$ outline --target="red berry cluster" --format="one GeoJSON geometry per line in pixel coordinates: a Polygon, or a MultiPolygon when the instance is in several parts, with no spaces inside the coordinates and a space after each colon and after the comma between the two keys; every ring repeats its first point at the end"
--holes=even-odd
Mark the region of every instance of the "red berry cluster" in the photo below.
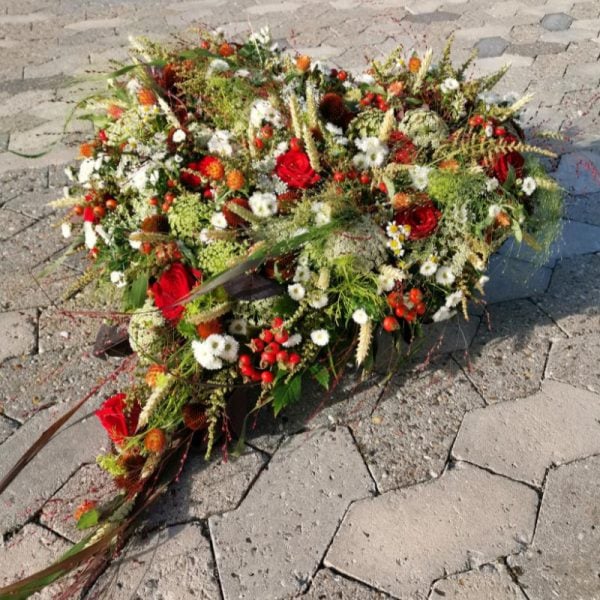
{"type": "Polygon", "coordinates": [[[423,300],[423,294],[421,290],[417,288],[411,288],[407,294],[397,291],[393,291],[387,295],[387,301],[394,314],[385,317],[382,323],[384,330],[389,332],[397,330],[400,326],[397,318],[401,318],[410,323],[415,321],[418,316],[422,316],[426,311],[426,305],[423,300]]]}
{"type": "Polygon", "coordinates": [[[271,328],[262,330],[258,337],[253,338],[248,346],[252,353],[241,354],[238,361],[239,371],[245,379],[266,384],[273,383],[275,376],[273,370],[277,365],[291,370],[301,362],[301,356],[296,353],[290,353],[281,346],[289,339],[289,332],[283,328],[284,320],[280,317],[275,317],[271,323],[271,328]],[[258,366],[255,365],[258,357],[258,366]]]}
{"type": "Polygon", "coordinates": [[[485,120],[483,116],[479,115],[475,115],[469,118],[469,126],[475,129],[480,128],[484,128],[491,127],[495,137],[504,137],[507,133],[506,129],[499,125],[497,121],[493,119],[485,120]]]}
{"type": "Polygon", "coordinates": [[[373,106],[384,112],[389,109],[389,104],[384,100],[383,96],[379,94],[375,94],[372,92],[368,92],[360,101],[361,106],[366,107],[373,106]]]}

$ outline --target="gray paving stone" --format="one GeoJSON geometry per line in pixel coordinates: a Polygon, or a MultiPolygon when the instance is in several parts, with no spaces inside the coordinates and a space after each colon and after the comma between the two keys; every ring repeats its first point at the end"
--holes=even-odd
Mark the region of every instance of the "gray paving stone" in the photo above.
{"type": "Polygon", "coordinates": [[[542,311],[529,301],[522,300],[489,306],[489,316],[483,318],[480,328],[467,356],[455,355],[457,360],[464,365],[467,375],[488,403],[499,402],[525,396],[538,390],[543,376],[551,340],[563,337],[562,333],[542,311]]]}
{"type": "Polygon", "coordinates": [[[372,482],[348,431],[344,428],[338,428],[334,431],[318,430],[295,436],[281,446],[237,510],[210,519],[209,523],[222,587],[225,600],[261,597],[265,600],[288,597],[303,590],[314,574],[349,504],[354,500],[367,496],[372,490],[372,482]]]}
{"type": "Polygon", "coordinates": [[[59,491],[55,494],[44,504],[39,517],[42,524],[74,543],[78,542],[89,534],[89,530],[77,530],[74,514],[77,508],[85,501],[96,502],[98,507],[113,498],[118,492],[111,476],[95,464],[87,464],[78,469],[59,491]]]}
{"type": "Polygon", "coordinates": [[[593,457],[553,469],[549,473],[532,548],[522,554],[508,558],[509,564],[526,593],[529,600],[545,600],[551,598],[598,599],[598,548],[600,544],[600,529],[598,525],[597,502],[600,492],[600,457],[593,457]]]}
{"type": "Polygon", "coordinates": [[[478,50],[478,58],[487,58],[501,56],[510,44],[504,38],[497,36],[481,38],[473,47],[478,50]]]}
{"type": "Polygon", "coordinates": [[[600,452],[600,396],[564,383],[548,380],[543,383],[541,392],[523,399],[475,410],[466,415],[452,451],[454,458],[468,461],[509,477],[541,487],[547,469],[554,464],[560,464],[600,452]]]}
{"type": "Polygon", "coordinates": [[[552,272],[548,267],[535,265],[531,263],[495,254],[491,259],[487,271],[487,275],[490,279],[486,285],[484,298],[489,304],[525,298],[542,293],[546,290],[549,284],[552,272]]]}
{"type": "MultiPolygon", "coordinates": [[[[68,550],[69,546],[64,540],[36,524],[31,523],[26,525],[5,544],[0,544],[0,587],[12,583],[46,567],[68,550]]],[[[33,596],[37,600],[50,600],[57,597],[62,588],[61,584],[56,584],[33,596]]]]}
{"type": "Polygon", "coordinates": [[[483,401],[470,382],[453,360],[447,358],[433,364],[424,372],[402,373],[395,377],[370,417],[362,420],[351,427],[362,454],[381,492],[417,483],[439,476],[443,470],[464,414],[473,408],[483,406],[483,401]]]}
{"type": "Polygon", "coordinates": [[[403,20],[415,23],[424,23],[426,24],[443,21],[453,21],[460,18],[460,15],[452,12],[442,11],[437,11],[427,13],[411,14],[407,15],[403,20]]]}
{"type": "Polygon", "coordinates": [[[520,43],[516,44],[514,43],[510,44],[506,50],[508,54],[513,54],[531,57],[536,57],[539,55],[553,55],[558,54],[564,51],[566,47],[566,44],[543,42],[535,42],[533,43],[520,43]]]}
{"type": "Polygon", "coordinates": [[[600,394],[600,336],[591,334],[553,341],[546,369],[546,377],[566,382],[576,387],[580,387],[596,393],[600,394]]]}
{"type": "Polygon", "coordinates": [[[17,428],[17,423],[7,418],[0,415],[0,444],[1,444],[12,435],[17,428]]]}
{"type": "MultiPolygon", "coordinates": [[[[106,440],[105,432],[95,418],[91,414],[92,405],[73,417],[20,473],[0,496],[0,532],[4,533],[12,530],[28,521],[61,486],[65,483],[81,463],[94,461],[106,440]]],[[[15,463],[51,423],[64,413],[65,408],[50,408],[38,414],[21,427],[2,444],[2,461],[0,465],[0,478],[4,476],[15,463]]]]}
{"type": "Polygon", "coordinates": [[[570,196],[565,199],[565,208],[566,216],[572,220],[586,223],[600,227],[600,192],[584,196],[570,196]]]}
{"type": "Polygon", "coordinates": [[[497,557],[515,552],[530,541],[533,533],[538,502],[537,494],[529,487],[469,465],[462,464],[435,481],[406,488],[354,503],[348,512],[325,558],[325,565],[400,598],[425,599],[434,580],[466,569],[475,562],[487,562],[497,557]]]}
{"type": "Polygon", "coordinates": [[[478,569],[443,579],[435,584],[428,600],[437,600],[442,597],[446,600],[527,600],[521,589],[513,581],[505,566],[500,563],[494,563],[489,565],[485,565],[478,569]]]}
{"type": "Polygon", "coordinates": [[[546,293],[535,297],[536,303],[565,331],[571,335],[583,334],[588,332],[598,334],[600,330],[600,306],[597,300],[600,296],[600,255],[587,255],[563,260],[555,267],[550,284],[546,293]]]}
{"type": "Polygon", "coordinates": [[[214,573],[214,562],[209,542],[203,534],[201,525],[194,523],[166,528],[147,536],[136,536],[123,553],[98,580],[88,594],[88,598],[111,598],[111,600],[126,600],[131,598],[193,600],[211,600],[220,598],[219,586],[214,573]]]}
{"type": "Polygon", "coordinates": [[[572,25],[573,19],[570,15],[563,13],[554,13],[552,14],[546,14],[541,21],[541,26],[550,31],[562,31],[567,29],[572,25]]]}
{"type": "Polygon", "coordinates": [[[250,450],[238,457],[230,456],[226,462],[220,455],[220,450],[215,448],[215,455],[211,461],[207,463],[202,454],[192,454],[188,459],[178,482],[169,488],[161,501],[153,506],[144,520],[144,528],[153,528],[158,525],[181,523],[193,520],[203,520],[214,514],[234,510],[238,505],[266,462],[265,456],[261,453],[250,450]]]}
{"type": "Polygon", "coordinates": [[[0,233],[0,242],[5,242],[18,233],[22,231],[35,222],[33,218],[7,208],[3,208],[0,212],[0,222],[2,226],[2,230],[0,233]]]}
{"type": "Polygon", "coordinates": [[[37,313],[33,310],[10,312],[0,313],[0,363],[9,358],[16,357],[33,353],[36,349],[37,341],[37,313]]]}
{"type": "Polygon", "coordinates": [[[307,600],[380,600],[391,597],[389,595],[366,586],[358,582],[350,580],[328,569],[321,569],[314,578],[307,593],[301,597],[307,600]]]}
{"type": "Polygon", "coordinates": [[[596,2],[592,1],[585,1],[583,2],[576,2],[570,11],[570,15],[576,19],[580,19],[595,18],[600,16],[600,7],[596,2]]]}

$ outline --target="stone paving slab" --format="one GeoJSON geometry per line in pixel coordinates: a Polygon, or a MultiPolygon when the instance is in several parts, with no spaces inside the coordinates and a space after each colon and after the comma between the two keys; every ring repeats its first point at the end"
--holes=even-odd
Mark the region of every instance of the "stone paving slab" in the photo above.
{"type": "Polygon", "coordinates": [[[359,582],[348,579],[339,574],[334,572],[329,569],[321,569],[315,576],[307,593],[301,596],[307,600],[382,600],[388,598],[392,598],[388,594],[375,590],[364,585],[359,582]]]}
{"type": "Polygon", "coordinates": [[[459,574],[439,581],[433,587],[429,600],[468,600],[528,600],[519,586],[514,583],[510,574],[502,563],[495,563],[489,565],[485,565],[478,569],[459,574]]]}
{"type": "Polygon", "coordinates": [[[451,447],[464,415],[468,410],[483,406],[483,400],[461,370],[451,358],[446,358],[432,364],[424,373],[403,373],[395,377],[369,418],[351,425],[358,446],[381,492],[421,482],[439,476],[444,469],[451,447]]]}
{"type": "Polygon", "coordinates": [[[538,503],[537,494],[529,487],[469,465],[460,465],[435,481],[395,491],[354,503],[348,512],[325,558],[326,565],[397,597],[418,600],[427,598],[433,581],[448,574],[463,571],[474,561],[480,564],[517,551],[532,539],[538,503]]]}
{"type": "Polygon", "coordinates": [[[558,181],[569,193],[576,194],[588,194],[600,191],[600,156],[595,153],[584,151],[577,152],[566,154],[562,157],[556,175],[558,181]]]}
{"type": "Polygon", "coordinates": [[[453,458],[465,460],[506,476],[541,488],[548,468],[554,465],[600,453],[600,396],[561,382],[545,381],[540,393],[518,400],[475,410],[465,416],[452,450],[453,458]]]}
{"type": "Polygon", "coordinates": [[[197,522],[184,525],[178,525],[161,530],[149,535],[135,537],[122,554],[100,578],[87,595],[88,599],[110,598],[112,600],[142,599],[213,600],[220,598],[219,586],[214,573],[214,564],[208,539],[204,535],[201,527],[197,522]]]}
{"type": "Polygon", "coordinates": [[[35,310],[24,311],[4,312],[0,313],[0,363],[9,358],[30,354],[35,351],[37,344],[37,331],[36,333],[38,315],[35,310]]]}
{"type": "Polygon", "coordinates": [[[600,193],[580,196],[567,196],[565,200],[565,209],[566,215],[569,219],[586,223],[600,227],[600,193]]]}
{"type": "Polygon", "coordinates": [[[11,436],[18,427],[16,422],[0,415],[0,445],[11,436]]]}
{"type": "Polygon", "coordinates": [[[549,474],[537,524],[533,546],[525,552],[508,559],[509,564],[526,593],[529,600],[546,600],[550,598],[567,598],[577,600],[597,600],[600,596],[598,569],[598,549],[600,545],[600,518],[598,512],[598,498],[600,494],[600,457],[596,456],[551,470],[549,474]]]}
{"type": "Polygon", "coordinates": [[[583,388],[600,395],[600,337],[596,335],[585,335],[553,342],[546,369],[546,377],[569,383],[574,386],[583,388]]]}
{"type": "Polygon", "coordinates": [[[288,440],[281,446],[237,510],[210,518],[209,522],[223,593],[225,600],[259,598],[266,600],[287,598],[302,591],[315,573],[330,542],[349,504],[354,500],[368,496],[373,490],[373,484],[347,429],[339,427],[334,431],[320,430],[299,434],[288,440]]]}

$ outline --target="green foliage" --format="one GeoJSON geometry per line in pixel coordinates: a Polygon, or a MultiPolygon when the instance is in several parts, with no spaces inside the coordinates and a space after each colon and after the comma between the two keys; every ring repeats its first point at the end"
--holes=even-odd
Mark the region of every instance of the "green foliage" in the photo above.
{"type": "Polygon", "coordinates": [[[77,522],[76,529],[82,530],[87,529],[94,526],[98,524],[100,515],[99,511],[94,508],[89,510],[82,515],[77,522]]]}
{"type": "Polygon", "coordinates": [[[287,381],[278,382],[273,389],[273,409],[276,417],[281,411],[281,410],[299,400],[301,395],[302,382],[302,378],[301,374],[297,374],[287,381]]]}
{"type": "Polygon", "coordinates": [[[189,245],[194,246],[200,244],[199,233],[204,227],[210,226],[210,218],[215,211],[214,206],[202,199],[200,195],[192,193],[185,193],[178,197],[167,214],[168,221],[172,234],[178,238],[183,240],[189,245]]]}
{"type": "Polygon", "coordinates": [[[124,308],[128,311],[142,307],[146,299],[146,294],[148,287],[148,273],[142,273],[124,290],[123,298],[124,308]]]}
{"type": "Polygon", "coordinates": [[[228,269],[244,255],[247,246],[243,243],[226,240],[220,240],[218,239],[208,244],[201,246],[197,249],[197,254],[198,262],[204,273],[210,276],[217,274],[228,269]]]}

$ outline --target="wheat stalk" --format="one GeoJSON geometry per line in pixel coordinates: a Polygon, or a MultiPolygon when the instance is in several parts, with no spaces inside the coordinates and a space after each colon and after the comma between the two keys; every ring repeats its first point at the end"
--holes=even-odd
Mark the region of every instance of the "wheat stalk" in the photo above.
{"type": "Polygon", "coordinates": [[[356,351],[356,363],[359,367],[364,361],[368,355],[372,339],[373,327],[371,319],[360,325],[359,339],[356,351]]]}

